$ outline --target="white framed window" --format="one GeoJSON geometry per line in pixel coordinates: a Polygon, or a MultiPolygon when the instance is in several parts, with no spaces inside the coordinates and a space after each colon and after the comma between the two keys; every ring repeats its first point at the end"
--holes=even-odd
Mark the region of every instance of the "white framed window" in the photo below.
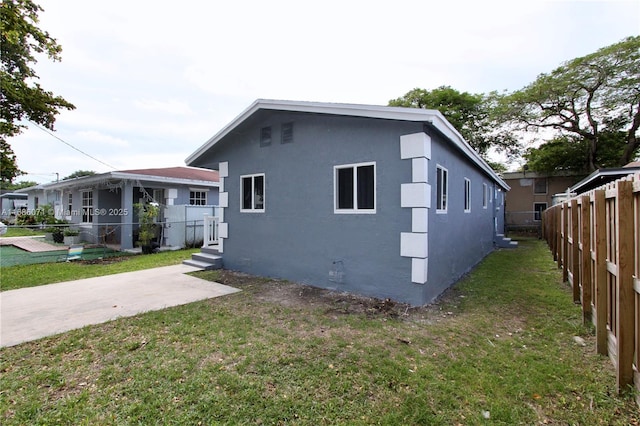
{"type": "Polygon", "coordinates": [[[534,221],[541,221],[542,217],[542,212],[544,212],[547,208],[547,203],[534,203],[534,221]]]}
{"type": "Polygon", "coordinates": [[[488,188],[486,183],[483,183],[483,198],[482,205],[484,209],[486,209],[488,204],[488,188]]]}
{"type": "Polygon", "coordinates": [[[471,193],[471,183],[470,179],[466,178],[464,180],[464,212],[469,213],[471,210],[471,199],[470,201],[471,193]]]}
{"type": "Polygon", "coordinates": [[[241,189],[240,212],[255,212],[259,213],[265,211],[265,174],[253,174],[251,175],[244,175],[240,177],[241,181],[241,189]]]}
{"type": "Polygon", "coordinates": [[[70,191],[67,195],[67,209],[65,213],[66,216],[70,216],[72,215],[73,207],[73,195],[70,191]]]}
{"type": "Polygon", "coordinates": [[[207,205],[207,192],[205,191],[191,190],[190,193],[189,204],[192,205],[207,205]]]}
{"type": "Polygon", "coordinates": [[[547,179],[545,178],[536,178],[534,181],[534,194],[546,194],[548,190],[547,187],[547,179]]]}
{"type": "Polygon", "coordinates": [[[334,166],[334,213],[359,214],[376,214],[376,162],[363,163],[351,164],[334,166]]]}
{"type": "Polygon", "coordinates": [[[448,170],[440,165],[436,165],[436,213],[446,213],[448,205],[448,170]]]}
{"type": "Polygon", "coordinates": [[[93,223],[93,194],[92,190],[82,191],[82,223],[93,223]]]}

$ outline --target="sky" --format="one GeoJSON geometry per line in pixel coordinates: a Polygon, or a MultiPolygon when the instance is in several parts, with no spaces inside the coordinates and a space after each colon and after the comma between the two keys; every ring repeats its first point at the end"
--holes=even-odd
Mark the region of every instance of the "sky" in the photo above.
{"type": "Polygon", "coordinates": [[[62,45],[61,62],[53,62],[42,56],[34,66],[41,86],[73,103],[77,109],[59,113],[53,135],[32,124],[20,135],[9,140],[17,156],[19,168],[28,173],[16,181],[50,182],[79,170],[108,171],[185,165],[186,158],[258,98],[383,105],[415,88],[433,89],[445,85],[463,92],[517,91],[565,62],[640,33],[640,1],[611,0],[607,1],[533,0],[508,1],[476,0],[325,0],[321,1],[269,0],[185,0],[177,1],[155,0],[35,0],[42,8],[39,25],[62,45]]]}

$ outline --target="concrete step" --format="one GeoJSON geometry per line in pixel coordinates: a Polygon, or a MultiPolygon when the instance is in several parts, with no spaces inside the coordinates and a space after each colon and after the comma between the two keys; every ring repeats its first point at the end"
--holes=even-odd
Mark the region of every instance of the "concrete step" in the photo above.
{"type": "Polygon", "coordinates": [[[210,246],[208,247],[202,247],[201,249],[201,253],[216,255],[219,255],[218,246],[210,246]]]}
{"type": "Polygon", "coordinates": [[[213,264],[218,263],[222,261],[222,256],[216,254],[212,254],[200,252],[201,253],[196,253],[192,254],[192,260],[204,262],[213,264]]]}
{"type": "Polygon", "coordinates": [[[223,265],[223,261],[222,256],[216,254],[212,254],[207,252],[201,252],[192,254],[192,259],[187,260],[183,261],[183,264],[200,268],[206,270],[221,269],[223,265]]]}
{"type": "Polygon", "coordinates": [[[494,241],[496,246],[500,248],[514,248],[518,247],[518,243],[513,241],[512,242],[510,238],[504,238],[500,239],[495,239],[494,241]]]}
{"type": "Polygon", "coordinates": [[[195,267],[203,270],[207,270],[212,269],[212,265],[208,263],[205,262],[195,261],[191,259],[187,259],[189,260],[184,260],[182,263],[186,265],[195,267]]]}

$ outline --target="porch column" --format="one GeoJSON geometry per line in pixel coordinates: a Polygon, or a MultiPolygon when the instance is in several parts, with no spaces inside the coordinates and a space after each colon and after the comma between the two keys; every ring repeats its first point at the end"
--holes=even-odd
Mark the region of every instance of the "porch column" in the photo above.
{"type": "Polygon", "coordinates": [[[133,187],[130,182],[126,182],[121,192],[121,204],[123,211],[128,213],[121,216],[120,239],[121,245],[121,249],[133,249],[133,220],[134,216],[133,199],[133,187]]]}

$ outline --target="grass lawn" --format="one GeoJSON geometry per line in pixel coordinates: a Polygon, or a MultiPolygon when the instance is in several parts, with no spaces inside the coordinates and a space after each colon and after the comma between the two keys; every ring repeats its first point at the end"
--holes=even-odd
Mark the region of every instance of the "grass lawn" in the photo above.
{"type": "Polygon", "coordinates": [[[45,235],[44,231],[40,229],[30,228],[12,227],[8,227],[6,233],[1,237],[9,237],[28,236],[32,236],[45,235]]]}
{"type": "Polygon", "coordinates": [[[102,260],[63,262],[12,266],[0,268],[0,290],[4,291],[71,280],[94,277],[176,264],[191,257],[191,254],[199,251],[199,249],[187,249],[185,250],[160,252],[152,255],[133,255],[117,258],[106,258],[102,260]]]}
{"type": "Polygon", "coordinates": [[[638,410],[631,395],[616,396],[613,367],[607,357],[596,355],[591,330],[581,325],[581,315],[542,241],[526,240],[516,250],[501,250],[490,255],[436,305],[417,308],[227,272],[201,272],[196,275],[242,288],[241,293],[123,319],[0,350],[0,421],[3,425],[42,424],[204,424],[309,424],[318,425],[349,424],[415,425],[538,424],[620,425],[638,424],[638,410]],[[577,346],[572,337],[578,335],[587,341],[586,347],[577,346]]]}

